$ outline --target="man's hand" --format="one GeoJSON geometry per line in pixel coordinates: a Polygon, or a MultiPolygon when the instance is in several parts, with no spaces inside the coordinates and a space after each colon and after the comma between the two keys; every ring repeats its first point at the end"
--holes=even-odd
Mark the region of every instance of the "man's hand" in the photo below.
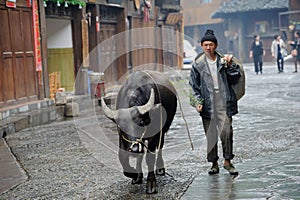
{"type": "Polygon", "coordinates": [[[231,65],[232,64],[232,60],[233,56],[231,55],[225,54],[223,58],[223,60],[227,62],[228,65],[231,65]]]}
{"type": "Polygon", "coordinates": [[[225,66],[226,69],[227,67],[227,66],[232,64],[232,60],[233,56],[232,55],[228,55],[226,53],[222,59],[221,57],[221,64],[225,66]]]}
{"type": "Polygon", "coordinates": [[[199,104],[197,106],[196,104],[196,109],[198,113],[202,112],[203,105],[199,104]]]}

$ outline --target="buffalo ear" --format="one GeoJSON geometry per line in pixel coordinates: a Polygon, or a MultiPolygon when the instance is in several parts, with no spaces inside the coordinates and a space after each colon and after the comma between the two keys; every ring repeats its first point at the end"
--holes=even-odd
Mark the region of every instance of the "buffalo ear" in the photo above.
{"type": "Polygon", "coordinates": [[[142,118],[144,125],[145,126],[149,125],[151,121],[149,114],[150,113],[147,113],[143,115],[142,118]]]}

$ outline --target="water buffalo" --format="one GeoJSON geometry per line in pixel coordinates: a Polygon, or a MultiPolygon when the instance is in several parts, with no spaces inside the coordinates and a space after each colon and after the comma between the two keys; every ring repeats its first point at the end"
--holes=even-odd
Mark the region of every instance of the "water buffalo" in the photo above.
{"type": "Polygon", "coordinates": [[[172,122],[177,109],[177,97],[175,88],[165,75],[159,72],[149,71],[138,71],[131,74],[119,90],[117,97],[116,110],[110,109],[106,104],[103,98],[101,99],[103,111],[108,118],[114,121],[117,125],[119,136],[119,159],[122,166],[124,175],[132,179],[132,184],[141,184],[143,181],[142,160],[146,149],[146,160],[148,171],[146,189],[146,194],[153,194],[158,192],[158,189],[154,169],[156,164],[156,175],[165,175],[164,162],[162,156],[162,150],[164,143],[164,137],[172,122]],[[132,155],[136,160],[136,164],[135,168],[130,165],[129,159],[132,155]]]}

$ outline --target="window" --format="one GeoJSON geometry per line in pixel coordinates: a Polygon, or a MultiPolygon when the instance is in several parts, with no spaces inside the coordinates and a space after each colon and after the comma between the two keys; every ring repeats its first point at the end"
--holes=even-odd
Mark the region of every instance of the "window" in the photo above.
{"type": "Polygon", "coordinates": [[[267,21],[258,21],[260,22],[256,22],[255,25],[255,32],[260,33],[266,33],[267,31],[268,25],[267,21]]]}

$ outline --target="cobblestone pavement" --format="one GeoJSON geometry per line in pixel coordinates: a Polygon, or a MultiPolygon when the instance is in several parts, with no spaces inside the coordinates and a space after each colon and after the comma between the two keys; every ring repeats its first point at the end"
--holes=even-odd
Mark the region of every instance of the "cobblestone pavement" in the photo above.
{"type": "Polygon", "coordinates": [[[182,112],[179,108],[171,128],[166,137],[164,156],[167,173],[166,177],[158,177],[159,193],[154,195],[145,195],[145,182],[141,185],[131,185],[129,179],[123,176],[117,156],[117,145],[118,137],[115,131],[115,126],[102,115],[102,111],[91,102],[81,102],[91,108],[81,112],[79,117],[66,121],[57,122],[47,125],[27,129],[7,136],[5,140],[19,163],[27,178],[18,185],[5,191],[0,195],[0,199],[126,199],[290,199],[300,199],[300,164],[298,156],[300,152],[299,134],[300,124],[300,73],[292,74],[293,68],[292,64],[287,64],[285,72],[278,74],[275,65],[266,62],[263,75],[254,75],[252,64],[246,64],[247,88],[246,95],[239,102],[239,114],[234,117],[234,151],[236,155],[233,161],[240,173],[238,177],[232,178],[222,168],[218,176],[208,176],[207,171],[210,166],[206,161],[206,141],[200,119],[193,108],[188,105],[187,79],[189,71],[169,72],[179,94],[182,112]],[[191,150],[183,115],[187,121],[195,149],[191,150]]]}

